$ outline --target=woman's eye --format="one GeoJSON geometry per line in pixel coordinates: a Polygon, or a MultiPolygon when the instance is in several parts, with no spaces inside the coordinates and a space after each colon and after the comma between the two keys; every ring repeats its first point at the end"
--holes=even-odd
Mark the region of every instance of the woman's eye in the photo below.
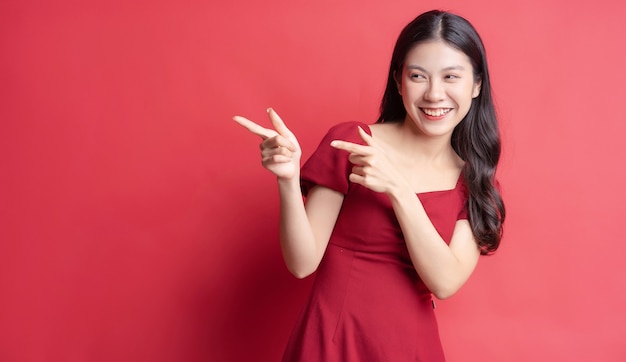
{"type": "Polygon", "coordinates": [[[412,79],[425,79],[425,77],[421,74],[411,74],[410,77],[412,79]]]}
{"type": "Polygon", "coordinates": [[[453,74],[448,74],[450,75],[446,75],[445,78],[448,79],[457,79],[461,78],[457,75],[453,74]]]}

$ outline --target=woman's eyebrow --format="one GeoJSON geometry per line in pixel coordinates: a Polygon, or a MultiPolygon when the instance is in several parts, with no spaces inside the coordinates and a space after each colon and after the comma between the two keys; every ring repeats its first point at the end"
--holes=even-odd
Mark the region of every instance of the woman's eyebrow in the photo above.
{"type": "MultiPolygon", "coordinates": [[[[462,66],[460,65],[455,65],[453,66],[449,66],[447,67],[442,69],[442,71],[443,71],[457,70],[462,71],[466,69],[462,66]]],[[[409,69],[420,70],[420,71],[428,73],[425,68],[422,67],[418,65],[410,64],[408,66],[407,64],[407,69],[409,69]]]]}
{"type": "Polygon", "coordinates": [[[414,65],[411,64],[407,65],[407,69],[410,69],[419,70],[423,72],[427,72],[424,68],[418,65],[414,65]]]}

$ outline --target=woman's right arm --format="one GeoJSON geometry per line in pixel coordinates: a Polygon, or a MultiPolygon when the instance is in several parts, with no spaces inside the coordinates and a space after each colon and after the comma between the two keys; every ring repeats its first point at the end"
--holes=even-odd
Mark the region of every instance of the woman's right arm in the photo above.
{"type": "Polygon", "coordinates": [[[284,260],[289,271],[298,278],[304,278],[316,270],[323,256],[336,221],[343,201],[343,194],[322,186],[314,186],[307,195],[306,207],[303,200],[300,185],[300,161],[301,151],[296,138],[279,117],[272,109],[268,109],[268,114],[275,130],[263,128],[255,123],[242,117],[234,117],[235,121],[263,139],[261,145],[263,166],[277,176],[280,199],[280,243],[284,260]]]}
{"type": "Polygon", "coordinates": [[[280,238],[282,254],[289,271],[298,278],[303,278],[313,273],[317,268],[325,251],[340,210],[343,200],[343,194],[322,186],[315,186],[309,191],[305,207],[304,208],[299,182],[282,183],[279,180],[280,208],[280,238]]]}

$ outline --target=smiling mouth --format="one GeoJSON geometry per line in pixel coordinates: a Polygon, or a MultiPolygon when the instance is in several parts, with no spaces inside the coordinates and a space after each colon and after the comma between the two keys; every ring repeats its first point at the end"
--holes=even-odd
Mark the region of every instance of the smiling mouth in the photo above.
{"type": "Polygon", "coordinates": [[[448,113],[453,109],[451,108],[420,108],[425,114],[434,117],[440,117],[448,113]]]}

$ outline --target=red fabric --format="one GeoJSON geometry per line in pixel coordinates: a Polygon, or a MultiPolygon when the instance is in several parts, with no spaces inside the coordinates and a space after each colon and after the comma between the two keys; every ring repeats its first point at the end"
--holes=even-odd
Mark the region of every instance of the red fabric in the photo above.
{"type": "MultiPolygon", "coordinates": [[[[347,180],[351,167],[346,152],[329,147],[330,140],[339,139],[362,143],[357,130],[358,124],[371,134],[368,125],[349,121],[334,127],[326,135],[318,148],[301,169],[303,191],[308,192],[313,185],[325,186],[345,194],[344,202],[325,254],[318,268],[311,296],[298,321],[287,346],[283,361],[444,361],[437,324],[431,302],[431,294],[417,274],[410,260],[400,227],[386,195],[374,192],[347,180]]],[[[449,243],[456,221],[465,216],[466,193],[460,177],[455,189],[417,194],[429,217],[444,240],[449,243]]]]}

